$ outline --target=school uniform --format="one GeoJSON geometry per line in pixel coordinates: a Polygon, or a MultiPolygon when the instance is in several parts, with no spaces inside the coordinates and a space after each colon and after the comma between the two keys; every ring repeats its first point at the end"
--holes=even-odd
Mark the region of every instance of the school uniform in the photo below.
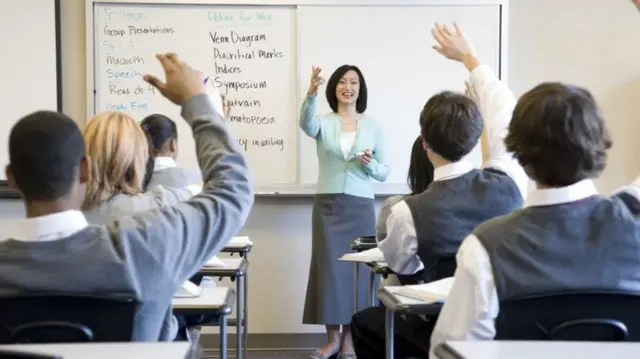
{"type": "Polygon", "coordinates": [[[458,268],[451,291],[438,319],[431,338],[431,349],[447,340],[492,340],[496,334],[494,322],[499,313],[501,301],[529,295],[580,289],[623,290],[640,291],[640,258],[637,254],[640,250],[640,224],[638,220],[640,213],[640,178],[630,186],[609,197],[599,195],[592,180],[585,180],[566,187],[537,190],[528,196],[525,208],[484,223],[465,239],[457,256],[458,268]]]}
{"type": "Polygon", "coordinates": [[[68,211],[22,220],[5,227],[4,240],[0,240],[0,296],[34,292],[52,292],[133,293],[139,304],[136,309],[133,331],[133,341],[166,341],[174,339],[163,329],[170,325],[172,314],[171,301],[178,288],[233,237],[246,220],[253,204],[253,196],[247,163],[236,141],[230,134],[222,117],[216,113],[207,95],[199,95],[187,100],[182,109],[182,115],[192,127],[201,163],[207,166],[203,169],[206,185],[200,194],[183,203],[122,218],[107,225],[91,225],[80,211],[68,211]]]}
{"type": "MultiPolygon", "coordinates": [[[[384,200],[381,206],[376,225],[376,241],[379,242],[383,240],[387,235],[386,222],[391,212],[391,208],[396,204],[403,200],[407,195],[396,195],[388,198],[384,200]]],[[[385,286],[389,286],[400,285],[398,278],[395,274],[389,274],[380,284],[380,288],[385,286]]]]}
{"type": "MultiPolygon", "coordinates": [[[[522,168],[504,146],[503,141],[516,100],[507,87],[499,81],[487,66],[479,66],[470,75],[470,80],[477,92],[490,146],[489,158],[482,170],[475,169],[471,162],[463,160],[434,169],[434,180],[424,192],[407,198],[393,206],[387,222],[388,236],[378,245],[384,255],[389,268],[402,277],[416,275],[421,281],[429,282],[453,275],[455,268],[455,254],[463,240],[481,223],[497,216],[504,215],[522,206],[528,180],[522,168]]],[[[384,356],[385,312],[384,307],[373,307],[356,313],[351,321],[354,344],[358,358],[373,358],[384,356]]],[[[434,321],[415,316],[399,317],[396,322],[396,356],[400,358],[414,356],[423,357],[428,356],[430,335],[434,325],[434,321]]]]}
{"type": "MultiPolygon", "coordinates": [[[[385,181],[390,169],[386,164],[386,151],[381,125],[374,119],[362,113],[358,121],[356,132],[343,132],[341,118],[338,114],[315,115],[315,97],[307,97],[303,103],[300,116],[300,127],[305,133],[316,141],[319,166],[319,172],[312,212],[312,236],[310,268],[303,317],[303,324],[341,325],[349,322],[353,312],[354,292],[353,266],[337,259],[345,253],[351,251],[350,244],[357,237],[375,235],[375,211],[373,181],[385,181]],[[373,151],[372,161],[363,166],[357,153],[368,148],[373,151]]],[[[367,282],[366,273],[362,273],[357,282],[358,289],[366,292],[367,282]]],[[[359,306],[366,305],[367,298],[361,296],[359,306]]]]}
{"type": "Polygon", "coordinates": [[[178,167],[174,159],[170,157],[159,156],[154,158],[154,169],[149,183],[147,188],[153,188],[158,186],[162,186],[166,188],[182,188],[202,182],[202,176],[200,171],[187,169],[178,167]]]}

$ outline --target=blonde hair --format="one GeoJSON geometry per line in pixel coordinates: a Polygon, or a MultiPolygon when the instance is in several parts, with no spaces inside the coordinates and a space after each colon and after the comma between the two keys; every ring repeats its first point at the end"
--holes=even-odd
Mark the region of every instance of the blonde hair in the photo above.
{"type": "Polygon", "coordinates": [[[91,160],[90,177],[83,207],[86,208],[100,203],[120,193],[135,195],[143,192],[143,182],[145,175],[147,162],[149,158],[149,147],[147,137],[137,122],[130,116],[124,113],[112,111],[106,111],[95,116],[84,129],[83,134],[87,154],[91,160]]]}

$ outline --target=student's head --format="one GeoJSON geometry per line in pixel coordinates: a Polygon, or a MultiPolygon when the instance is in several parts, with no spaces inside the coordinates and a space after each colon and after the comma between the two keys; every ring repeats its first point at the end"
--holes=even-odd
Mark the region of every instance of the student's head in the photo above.
{"type": "Polygon", "coordinates": [[[434,170],[433,166],[427,157],[424,147],[422,137],[418,136],[413,145],[411,153],[411,157],[407,180],[409,186],[411,190],[411,194],[418,194],[424,191],[433,180],[433,174],[434,170]]]}
{"type": "Polygon", "coordinates": [[[537,86],[522,96],[515,107],[505,142],[507,150],[513,153],[530,178],[536,182],[539,187],[557,187],[570,185],[585,179],[597,177],[605,168],[607,151],[611,146],[612,142],[605,126],[602,114],[594,98],[587,89],[558,83],[544,83],[537,86]]]}
{"type": "Polygon", "coordinates": [[[365,113],[367,106],[367,86],[363,75],[358,67],[351,65],[344,65],[336,69],[327,82],[326,91],[326,97],[329,105],[334,112],[338,112],[339,107],[344,107],[355,106],[356,113],[365,113]]]}
{"type": "Polygon", "coordinates": [[[108,111],[96,115],[87,125],[84,130],[83,135],[86,145],[86,150],[92,161],[90,179],[84,204],[85,208],[102,202],[120,193],[135,195],[144,191],[143,186],[149,155],[149,147],[146,134],[134,119],[124,113],[108,111]]]}
{"type": "Polygon", "coordinates": [[[472,99],[464,95],[448,91],[444,91],[431,97],[425,105],[420,116],[421,134],[428,157],[435,166],[451,162],[459,161],[474,149],[480,139],[483,129],[483,120],[479,109],[472,99]]]}
{"type": "Polygon", "coordinates": [[[178,152],[178,145],[177,140],[178,136],[176,123],[166,116],[159,114],[153,114],[146,117],[142,120],[141,125],[149,135],[154,153],[155,156],[170,157],[176,159],[178,152]]]}
{"type": "Polygon", "coordinates": [[[21,192],[28,206],[47,203],[60,202],[65,202],[68,209],[79,209],[84,198],[85,190],[85,185],[88,179],[89,161],[85,154],[85,148],[82,136],[78,127],[72,120],[63,114],[49,111],[40,111],[28,115],[19,120],[12,128],[9,138],[9,163],[6,167],[5,171],[9,185],[21,192]]]}

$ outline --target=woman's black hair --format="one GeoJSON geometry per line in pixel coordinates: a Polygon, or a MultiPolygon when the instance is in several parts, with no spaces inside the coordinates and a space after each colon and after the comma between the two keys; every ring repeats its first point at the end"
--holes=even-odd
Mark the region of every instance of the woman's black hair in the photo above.
{"type": "Polygon", "coordinates": [[[349,71],[354,71],[358,75],[359,81],[359,93],[356,102],[356,113],[364,113],[367,107],[367,86],[363,75],[359,68],[353,65],[342,65],[333,72],[327,83],[326,90],[326,96],[328,104],[334,112],[338,112],[338,100],[336,94],[336,89],[343,76],[349,71]]]}
{"type": "Polygon", "coordinates": [[[434,167],[427,157],[426,152],[423,146],[423,141],[421,136],[418,136],[414,143],[412,148],[410,164],[407,177],[407,182],[411,190],[412,195],[418,194],[424,191],[433,180],[434,167]]]}
{"type": "Polygon", "coordinates": [[[144,118],[141,123],[142,128],[148,133],[151,144],[156,151],[160,151],[170,139],[177,139],[177,128],[175,122],[166,116],[159,114],[153,114],[144,118]]]}
{"type": "Polygon", "coordinates": [[[150,133],[146,131],[145,132],[149,146],[148,145],[149,150],[149,156],[146,165],[145,171],[145,175],[143,179],[143,183],[142,185],[143,191],[147,192],[146,191],[151,180],[155,166],[155,150],[152,144],[150,133]]]}

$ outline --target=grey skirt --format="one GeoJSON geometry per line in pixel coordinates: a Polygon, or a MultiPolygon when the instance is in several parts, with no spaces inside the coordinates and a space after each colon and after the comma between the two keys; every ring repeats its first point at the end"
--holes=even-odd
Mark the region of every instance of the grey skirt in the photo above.
{"type": "MultiPolygon", "coordinates": [[[[375,232],[375,210],[374,199],[341,194],[315,194],[312,216],[312,251],[303,318],[303,324],[341,325],[350,323],[354,310],[354,264],[337,260],[344,254],[352,251],[350,245],[352,241],[362,236],[373,236],[375,232]]],[[[358,280],[359,290],[359,308],[366,308],[367,302],[368,274],[366,270],[361,270],[358,280]]]]}

